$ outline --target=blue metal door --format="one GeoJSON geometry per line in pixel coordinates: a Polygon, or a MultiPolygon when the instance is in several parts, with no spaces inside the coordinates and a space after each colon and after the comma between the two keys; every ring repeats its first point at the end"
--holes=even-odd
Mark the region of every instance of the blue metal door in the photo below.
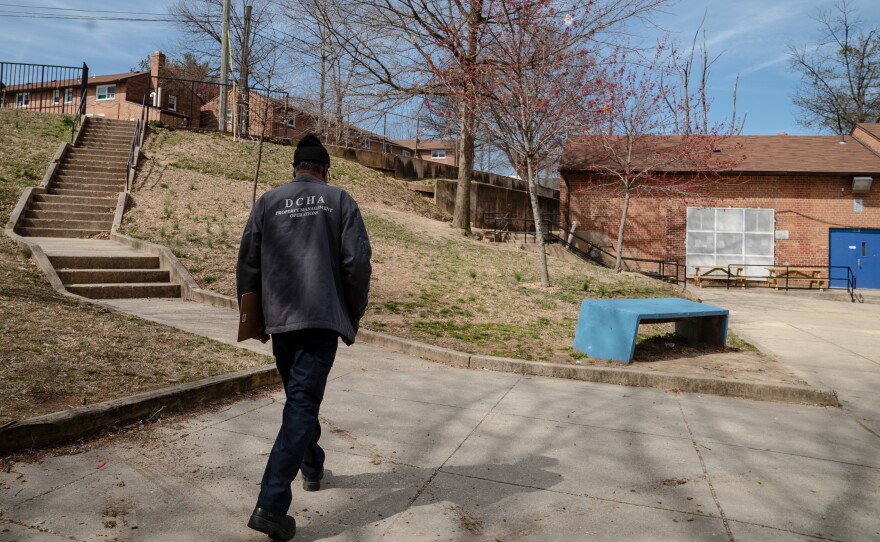
{"type": "MultiPolygon", "coordinates": [[[[830,229],[830,250],[829,261],[831,266],[848,266],[856,277],[858,289],[880,289],[880,229],[830,229]]],[[[831,275],[833,279],[845,279],[845,270],[831,269],[831,275]]],[[[833,280],[831,286],[840,287],[844,285],[840,280],[833,280]]]]}

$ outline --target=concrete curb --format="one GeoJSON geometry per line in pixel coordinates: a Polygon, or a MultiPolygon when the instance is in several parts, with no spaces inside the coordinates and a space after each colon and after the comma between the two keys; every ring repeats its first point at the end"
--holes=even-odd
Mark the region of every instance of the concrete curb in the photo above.
{"type": "Polygon", "coordinates": [[[360,330],[359,337],[364,342],[410,355],[456,367],[509,372],[532,376],[541,376],[638,387],[649,387],[670,391],[717,395],[765,401],[822,406],[839,406],[837,395],[833,390],[782,384],[776,384],[717,378],[625,369],[536,362],[507,358],[467,354],[367,330],[360,330]]]}
{"type": "Polygon", "coordinates": [[[180,411],[224,397],[281,382],[274,364],[201,380],[65,411],[49,414],[10,424],[0,429],[0,453],[60,443],[92,434],[102,429],[151,417],[160,411],[167,412],[180,411]]]}

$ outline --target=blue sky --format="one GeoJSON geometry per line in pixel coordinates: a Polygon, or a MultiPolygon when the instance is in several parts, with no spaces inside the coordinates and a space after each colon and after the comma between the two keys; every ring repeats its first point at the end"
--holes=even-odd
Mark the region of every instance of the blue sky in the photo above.
{"type": "MultiPolygon", "coordinates": [[[[830,0],[683,0],[652,17],[651,23],[688,43],[707,9],[706,25],[709,53],[721,56],[712,69],[710,79],[713,117],[725,121],[729,116],[732,92],[736,74],[740,74],[737,109],[748,114],[744,133],[762,135],[784,131],[794,135],[811,133],[797,125],[791,96],[799,77],[788,70],[786,43],[803,45],[816,40],[817,24],[811,19],[820,7],[827,9],[834,3],[830,0]]],[[[160,49],[173,52],[177,40],[176,31],[168,23],[31,19],[3,16],[8,13],[35,10],[13,6],[9,4],[76,9],[167,13],[167,2],[160,0],[64,0],[0,0],[0,61],[70,65],[88,64],[92,74],[103,74],[127,71],[153,50],[160,49]]],[[[851,0],[865,24],[880,24],[880,3],[876,0],[851,0]]],[[[663,33],[656,28],[647,27],[639,32],[647,40],[663,33]]]]}

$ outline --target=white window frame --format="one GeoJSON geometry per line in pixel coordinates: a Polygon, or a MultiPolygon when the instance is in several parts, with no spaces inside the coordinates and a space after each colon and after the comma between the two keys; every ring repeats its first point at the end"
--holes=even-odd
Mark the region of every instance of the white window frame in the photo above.
{"type": "Polygon", "coordinates": [[[743,274],[747,277],[754,278],[766,277],[769,271],[763,266],[772,267],[775,262],[775,209],[761,208],[738,208],[688,207],[686,222],[686,241],[687,277],[694,276],[694,265],[724,267],[728,265],[746,264],[743,274]],[[742,212],[741,224],[737,221],[723,226],[724,220],[719,215],[742,212]],[[710,225],[694,223],[689,218],[693,211],[695,220],[701,212],[708,218],[710,225]],[[727,241],[729,247],[732,239],[736,240],[731,245],[740,247],[739,251],[735,253],[718,249],[727,241]],[[764,246],[767,250],[762,253],[749,250],[749,245],[753,248],[764,246]],[[761,213],[766,224],[761,226],[761,213]],[[765,240],[756,243],[759,237],[765,240]]]}
{"type": "Polygon", "coordinates": [[[446,154],[446,150],[439,149],[435,149],[431,151],[431,158],[434,159],[445,159],[447,155],[446,154]]]}
{"type": "Polygon", "coordinates": [[[61,89],[53,89],[52,102],[54,107],[60,105],[61,101],[61,89]]]}
{"type": "Polygon", "coordinates": [[[28,108],[29,104],[29,92],[20,92],[16,94],[16,108],[28,108]]]}
{"type": "Polygon", "coordinates": [[[96,91],[96,101],[108,101],[116,99],[116,84],[106,85],[97,86],[96,91]],[[104,89],[103,95],[106,97],[101,98],[102,93],[101,90],[104,89]]]}
{"type": "Polygon", "coordinates": [[[412,155],[410,151],[403,149],[405,150],[401,150],[401,155],[404,157],[411,157],[412,155]]]}
{"type": "Polygon", "coordinates": [[[73,102],[74,89],[71,87],[69,87],[64,89],[64,102],[65,104],[69,104],[73,102]]]}
{"type": "Polygon", "coordinates": [[[227,108],[226,113],[226,121],[227,125],[232,123],[234,118],[233,115],[233,111],[231,108],[227,108]]]}
{"type": "Polygon", "coordinates": [[[176,112],[177,110],[177,97],[174,95],[169,95],[168,98],[168,104],[167,109],[170,111],[176,112]]]}

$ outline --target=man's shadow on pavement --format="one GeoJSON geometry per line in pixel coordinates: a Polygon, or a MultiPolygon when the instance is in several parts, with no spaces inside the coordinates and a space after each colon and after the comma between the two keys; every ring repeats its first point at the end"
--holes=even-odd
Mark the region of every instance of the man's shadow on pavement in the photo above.
{"type": "MultiPolygon", "coordinates": [[[[346,490],[374,490],[380,496],[370,497],[370,492],[364,492],[364,498],[351,497],[350,507],[342,510],[336,501],[332,504],[337,511],[330,513],[322,513],[314,510],[308,501],[296,498],[291,513],[296,512],[298,521],[296,540],[312,541],[335,537],[343,533],[369,525],[375,525],[409,509],[418,489],[434,470],[415,467],[402,467],[413,471],[409,474],[400,473],[401,468],[392,471],[354,475],[333,475],[328,478],[324,491],[331,491],[336,488],[346,490]],[[415,479],[418,486],[399,487],[402,481],[415,479]]],[[[558,459],[541,456],[533,456],[511,463],[451,466],[439,472],[443,474],[471,480],[478,484],[488,484],[492,486],[490,491],[480,491],[479,495],[457,494],[436,487],[444,483],[434,478],[413,505],[449,502],[463,515],[462,521],[472,520],[468,514],[476,500],[480,508],[496,503],[519,493],[533,492],[552,487],[563,480],[562,476],[547,469],[558,464],[558,459]]]]}

